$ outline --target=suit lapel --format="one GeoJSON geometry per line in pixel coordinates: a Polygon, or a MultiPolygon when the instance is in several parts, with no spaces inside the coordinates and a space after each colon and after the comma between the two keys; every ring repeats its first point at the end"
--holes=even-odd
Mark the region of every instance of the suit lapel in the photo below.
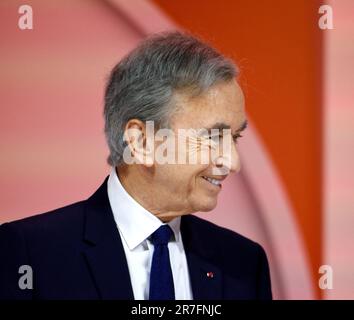
{"type": "Polygon", "coordinates": [[[220,268],[211,262],[211,256],[213,253],[213,249],[207,247],[202,234],[198,234],[196,229],[192,226],[191,221],[194,217],[182,216],[181,223],[181,232],[188,265],[194,300],[218,300],[222,299],[222,273],[220,268]]]}
{"type": "Polygon", "coordinates": [[[222,274],[220,269],[214,265],[208,262],[192,252],[187,252],[187,258],[190,276],[191,281],[192,285],[193,297],[194,300],[218,300],[222,299],[222,274]]]}
{"type": "Polygon", "coordinates": [[[114,219],[110,206],[107,191],[108,176],[99,189],[86,201],[86,219],[85,224],[84,239],[86,243],[86,249],[83,251],[96,285],[102,299],[117,299],[121,300],[134,299],[130,278],[129,271],[122,243],[114,219]]]}

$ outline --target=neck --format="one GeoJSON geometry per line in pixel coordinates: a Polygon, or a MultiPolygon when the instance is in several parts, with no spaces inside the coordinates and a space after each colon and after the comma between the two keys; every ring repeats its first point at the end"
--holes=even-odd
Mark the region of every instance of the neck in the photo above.
{"type": "Polygon", "coordinates": [[[128,194],[143,207],[158,218],[163,222],[166,223],[179,216],[186,214],[181,211],[170,210],[167,206],[166,199],[161,199],[161,192],[159,192],[159,186],[154,186],[153,169],[145,167],[141,165],[123,165],[115,168],[118,177],[122,185],[128,194]]]}

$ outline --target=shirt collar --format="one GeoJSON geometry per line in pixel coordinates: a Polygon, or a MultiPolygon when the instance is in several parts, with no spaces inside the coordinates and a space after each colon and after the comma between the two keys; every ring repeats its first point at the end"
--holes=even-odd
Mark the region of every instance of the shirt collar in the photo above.
{"type": "MultiPolygon", "coordinates": [[[[126,191],[121,183],[114,167],[112,167],[107,186],[109,200],[115,221],[129,249],[132,250],[145,240],[164,223],[153,214],[147,210],[142,206],[126,191]]],[[[174,232],[175,241],[180,241],[180,217],[175,217],[168,224],[174,232]]]]}

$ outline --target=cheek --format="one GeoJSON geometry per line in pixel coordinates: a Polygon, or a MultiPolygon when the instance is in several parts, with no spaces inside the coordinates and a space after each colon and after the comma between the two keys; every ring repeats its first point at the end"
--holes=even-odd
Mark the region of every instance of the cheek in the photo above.
{"type": "Polygon", "coordinates": [[[159,167],[158,173],[155,181],[165,189],[168,189],[170,193],[187,194],[193,191],[195,187],[195,172],[191,170],[190,166],[186,165],[167,165],[159,167]]]}
{"type": "Polygon", "coordinates": [[[188,196],[189,194],[194,193],[197,189],[198,191],[200,180],[199,182],[201,171],[202,173],[204,169],[204,165],[202,168],[200,166],[192,165],[179,165],[176,167],[178,167],[176,171],[174,171],[174,184],[177,189],[178,189],[179,193],[184,193],[188,196]]]}
{"type": "Polygon", "coordinates": [[[158,172],[155,182],[159,185],[163,187],[164,190],[168,191],[171,195],[175,194],[184,195],[182,196],[187,197],[194,194],[200,190],[201,177],[208,167],[208,165],[162,165],[157,168],[156,173],[158,172]]]}
{"type": "Polygon", "coordinates": [[[207,165],[200,165],[193,171],[193,175],[191,179],[191,184],[195,190],[200,190],[201,177],[207,170],[209,166],[207,165]]]}

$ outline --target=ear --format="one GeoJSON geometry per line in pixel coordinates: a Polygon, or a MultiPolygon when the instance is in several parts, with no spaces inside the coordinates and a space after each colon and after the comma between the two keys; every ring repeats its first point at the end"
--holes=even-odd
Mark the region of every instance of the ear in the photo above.
{"type": "Polygon", "coordinates": [[[151,145],[149,137],[147,136],[148,132],[145,123],[140,120],[136,119],[130,119],[127,123],[125,127],[124,138],[131,153],[132,154],[133,162],[139,164],[143,164],[146,166],[151,167],[153,164],[154,156],[153,158],[154,150],[153,145],[151,145]]]}

